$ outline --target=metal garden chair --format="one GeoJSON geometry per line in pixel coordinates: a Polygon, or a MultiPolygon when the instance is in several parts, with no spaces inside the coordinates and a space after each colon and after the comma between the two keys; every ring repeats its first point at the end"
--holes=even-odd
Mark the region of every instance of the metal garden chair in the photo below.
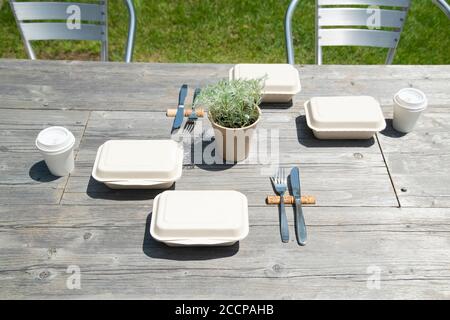
{"type": "MultiPolygon", "coordinates": [[[[37,40],[87,40],[100,41],[102,45],[101,50],[101,61],[108,61],[108,45],[107,0],[99,1],[92,3],[58,2],[21,2],[10,0],[10,4],[20,31],[27,53],[30,59],[35,60],[36,56],[30,42],[37,40]]],[[[131,62],[133,53],[135,31],[136,27],[136,17],[133,2],[132,0],[125,0],[129,13],[129,26],[125,57],[125,62],[131,62]]]]}
{"type": "Polygon", "coordinates": [[[433,0],[433,4],[434,2],[447,16],[450,20],[450,5],[444,0],[433,0]]]}
{"type": "MultiPolygon", "coordinates": [[[[410,0],[316,0],[316,37],[315,41],[316,61],[318,65],[322,65],[322,47],[329,46],[358,46],[389,48],[385,64],[392,64],[411,2],[410,0]],[[369,27],[363,29],[360,27],[369,27]]],[[[287,57],[288,63],[294,64],[294,54],[292,36],[292,16],[300,0],[292,0],[286,13],[285,22],[285,30],[287,57]]],[[[445,0],[432,0],[449,16],[450,12],[450,8],[445,0]]]]}

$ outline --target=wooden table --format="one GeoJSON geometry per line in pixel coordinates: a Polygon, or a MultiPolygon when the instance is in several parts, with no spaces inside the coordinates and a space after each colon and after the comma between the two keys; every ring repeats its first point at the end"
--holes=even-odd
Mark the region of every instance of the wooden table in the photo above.
{"type": "MultiPolygon", "coordinates": [[[[291,226],[291,242],[283,245],[280,240],[277,207],[264,205],[264,197],[272,192],[265,164],[252,161],[234,166],[194,164],[187,145],[183,176],[176,186],[177,190],[198,189],[233,189],[244,193],[249,199],[250,235],[237,245],[226,248],[170,248],[153,240],[149,234],[152,200],[158,191],[112,191],[92,179],[90,175],[97,148],[107,139],[169,139],[172,120],[165,117],[165,109],[176,106],[179,87],[186,82],[190,87],[201,86],[227,76],[229,65],[141,64],[0,60],[0,298],[224,298],[278,298],[450,298],[450,66],[299,66],[303,89],[289,109],[264,108],[260,128],[279,136],[280,162],[285,166],[299,165],[304,193],[317,196],[317,205],[304,208],[310,240],[306,248],[296,245],[293,228],[293,208],[286,208],[291,226]],[[420,88],[428,94],[430,106],[414,133],[402,136],[394,131],[389,120],[387,129],[369,141],[317,141],[305,124],[303,103],[314,95],[373,95],[381,102],[388,120],[392,114],[392,97],[398,89],[409,86],[420,88]],[[56,178],[50,175],[34,145],[35,138],[40,130],[52,124],[68,127],[76,137],[76,169],[70,177],[56,178]],[[81,289],[68,289],[69,266],[79,266],[81,274],[81,289]]],[[[209,131],[208,121],[204,120],[205,136],[209,131]]]]}

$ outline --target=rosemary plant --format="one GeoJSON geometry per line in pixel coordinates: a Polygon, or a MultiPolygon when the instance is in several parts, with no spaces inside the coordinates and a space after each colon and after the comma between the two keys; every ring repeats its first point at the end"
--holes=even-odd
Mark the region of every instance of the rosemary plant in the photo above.
{"type": "Polygon", "coordinates": [[[258,105],[260,104],[262,96],[262,90],[264,86],[264,78],[255,80],[221,80],[216,84],[208,86],[202,90],[195,104],[201,105],[208,109],[208,113],[211,120],[218,125],[228,128],[241,128],[249,126],[258,120],[259,116],[258,105]]]}

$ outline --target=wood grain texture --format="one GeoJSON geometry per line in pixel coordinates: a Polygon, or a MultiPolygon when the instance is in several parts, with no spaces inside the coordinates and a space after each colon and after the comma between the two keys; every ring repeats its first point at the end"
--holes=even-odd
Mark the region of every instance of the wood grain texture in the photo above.
{"type": "MultiPolygon", "coordinates": [[[[237,246],[225,248],[170,248],[153,240],[148,234],[151,208],[143,206],[122,208],[111,206],[94,207],[72,206],[48,206],[33,208],[18,205],[13,213],[4,208],[0,209],[0,252],[3,258],[0,268],[0,297],[19,298],[179,298],[183,299],[199,298],[265,298],[283,299],[302,298],[416,298],[445,299],[449,297],[450,281],[448,244],[450,239],[448,216],[448,209],[314,208],[304,208],[311,242],[304,248],[297,247],[294,239],[285,246],[279,241],[277,211],[270,207],[250,208],[250,235],[237,246]],[[69,265],[78,265],[81,269],[81,290],[68,290],[66,286],[66,270],[69,265]],[[372,265],[381,269],[381,289],[367,289],[368,270],[372,265]],[[41,213],[37,220],[34,213],[37,208],[41,213]]],[[[292,223],[292,209],[288,207],[288,217],[292,223]]]]}
{"type": "MultiPolygon", "coordinates": [[[[0,90],[3,108],[16,108],[59,109],[149,111],[165,111],[176,106],[179,88],[184,82],[191,87],[202,86],[227,77],[230,65],[198,64],[155,64],[137,63],[130,65],[119,63],[98,64],[94,62],[58,61],[0,60],[0,67],[0,90]]],[[[450,66],[359,66],[355,73],[355,66],[299,66],[302,85],[302,91],[297,95],[294,108],[290,110],[300,109],[305,101],[316,95],[338,95],[369,94],[380,100],[382,104],[392,105],[392,98],[396,91],[404,87],[413,86],[426,90],[432,105],[446,105],[450,97],[448,86],[450,66]]]]}
{"type": "Polygon", "coordinates": [[[249,198],[250,235],[237,245],[226,248],[169,248],[151,238],[149,231],[153,199],[161,191],[112,191],[90,177],[97,148],[108,139],[181,139],[179,134],[171,136],[170,129],[173,120],[165,116],[166,109],[176,107],[179,87],[185,82],[192,87],[203,86],[227,75],[230,65],[138,64],[4,60],[0,59],[0,299],[92,298],[183,299],[221,298],[286,299],[300,298],[450,299],[450,222],[449,169],[449,66],[299,66],[303,89],[290,109],[265,106],[259,128],[262,133],[254,143],[250,160],[234,166],[195,164],[195,146],[205,147],[212,143],[212,131],[207,119],[201,119],[192,135],[196,140],[184,133],[185,154],[183,175],[175,189],[233,189],[243,192],[249,198]],[[426,91],[430,106],[416,131],[401,137],[389,127],[374,139],[367,141],[319,141],[314,138],[304,119],[303,103],[313,96],[370,94],[380,100],[387,118],[392,117],[392,97],[397,90],[408,85],[426,91]],[[280,240],[277,207],[265,205],[265,197],[273,192],[268,177],[276,170],[269,165],[279,161],[284,166],[300,168],[303,193],[316,196],[317,205],[304,208],[309,237],[308,246],[300,247],[295,243],[292,206],[287,207],[291,242],[283,245],[280,240]],[[34,146],[34,140],[40,129],[52,125],[61,125],[70,129],[77,138],[76,168],[70,177],[56,179],[50,175],[34,146]],[[67,290],[67,268],[70,264],[81,267],[81,290],[67,290]],[[367,288],[371,267],[379,268],[381,277],[380,290],[367,288]],[[397,195],[402,206],[412,208],[398,208],[397,195]],[[197,140],[203,135],[205,142],[197,140]]]}
{"type": "Polygon", "coordinates": [[[82,135],[90,112],[83,111],[19,110],[0,110],[0,201],[1,205],[12,204],[56,204],[60,202],[64,188],[67,182],[67,177],[56,177],[51,175],[35,145],[35,140],[40,130],[53,125],[65,126],[73,133],[76,139],[75,152],[78,151],[82,135]]]}
{"type": "MultiPolygon", "coordinates": [[[[379,135],[380,144],[384,152],[401,206],[406,207],[450,207],[450,114],[437,111],[432,105],[422,116],[413,132],[406,134],[402,134],[394,130],[390,120],[386,130],[379,135]]],[[[391,110],[386,110],[387,117],[392,118],[391,110]]]]}

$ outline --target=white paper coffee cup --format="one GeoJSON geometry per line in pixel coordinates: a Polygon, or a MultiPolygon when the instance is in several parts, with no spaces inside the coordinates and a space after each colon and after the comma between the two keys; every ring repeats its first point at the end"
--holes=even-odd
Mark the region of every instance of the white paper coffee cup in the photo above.
{"type": "Polygon", "coordinates": [[[75,137],[70,131],[63,127],[54,126],[56,127],[50,127],[43,130],[37,136],[35,144],[38,149],[43,156],[49,170],[54,176],[67,176],[74,168],[74,155],[73,150],[75,143],[75,137]]]}
{"type": "Polygon", "coordinates": [[[411,132],[414,128],[418,120],[423,112],[427,107],[428,103],[425,94],[421,91],[417,89],[411,88],[406,88],[399,91],[394,97],[394,110],[393,125],[394,129],[400,132],[407,133],[411,132]]]}

